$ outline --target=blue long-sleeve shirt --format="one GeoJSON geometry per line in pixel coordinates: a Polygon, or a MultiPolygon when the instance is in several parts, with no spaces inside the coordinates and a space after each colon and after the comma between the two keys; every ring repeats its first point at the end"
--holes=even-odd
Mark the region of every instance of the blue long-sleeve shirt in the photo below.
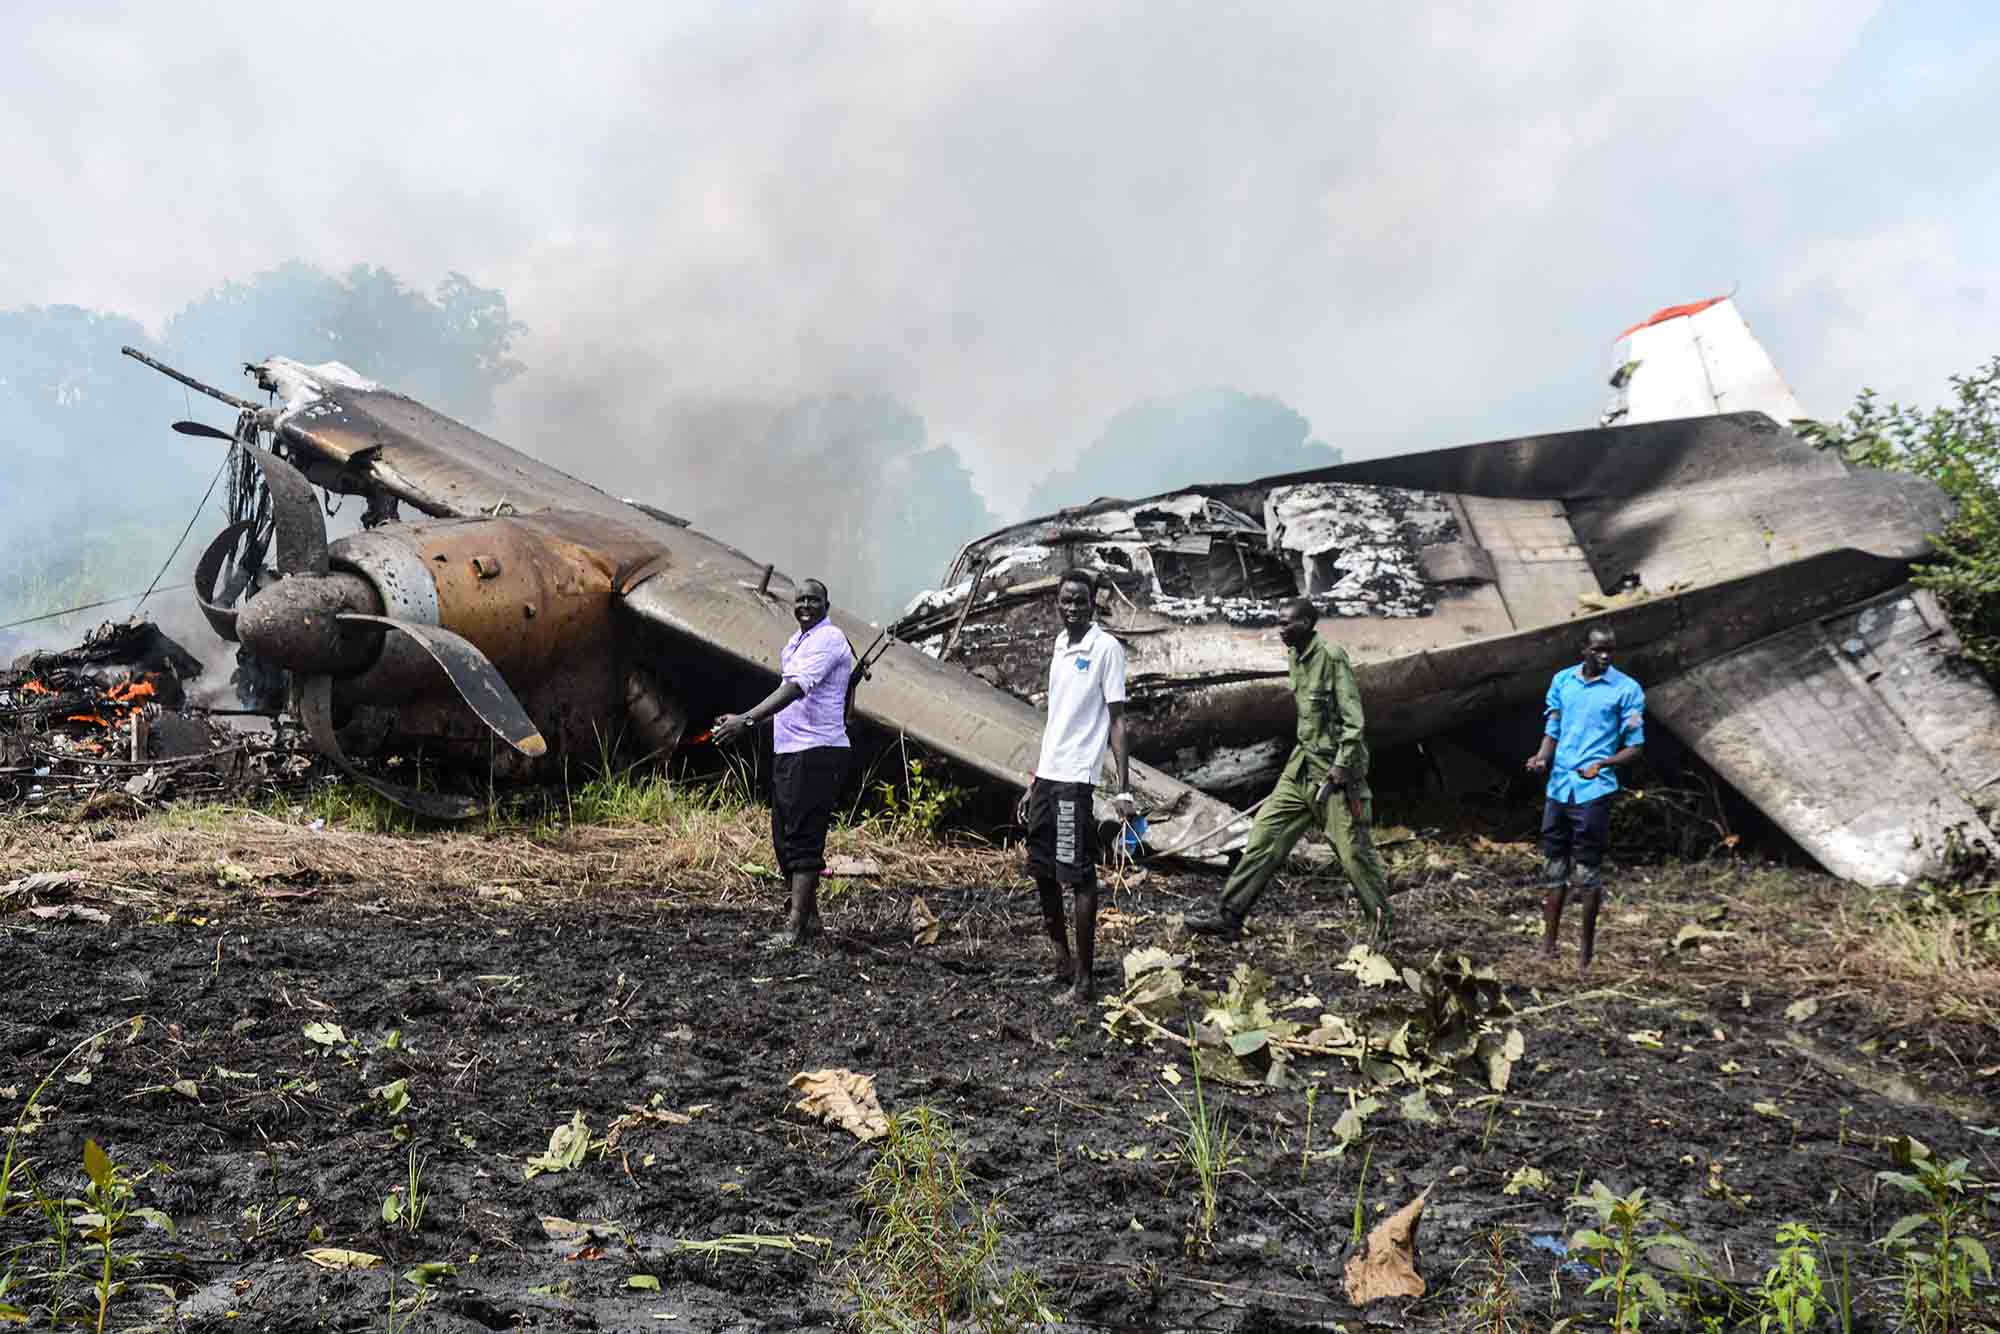
{"type": "Polygon", "coordinates": [[[1557,739],[1546,790],[1549,799],[1573,803],[1587,802],[1615,792],[1619,786],[1614,768],[1600,768],[1595,778],[1585,779],[1576,771],[1591,762],[1605,760],[1628,745],[1643,745],[1644,691],[1635,680],[1610,666],[1595,680],[1585,677],[1579,664],[1556,673],[1545,698],[1545,735],[1557,739]]]}

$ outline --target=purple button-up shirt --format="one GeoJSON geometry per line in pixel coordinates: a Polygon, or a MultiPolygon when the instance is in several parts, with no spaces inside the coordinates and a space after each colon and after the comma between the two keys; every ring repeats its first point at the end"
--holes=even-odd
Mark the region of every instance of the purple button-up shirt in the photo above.
{"type": "Polygon", "coordinates": [[[846,747],[850,744],[845,725],[846,694],[854,662],[846,637],[830,620],[823,620],[810,629],[793,633],[781,654],[781,675],[804,691],[803,697],[777,713],[774,719],[774,751],[780,755],[820,747],[846,747]]]}

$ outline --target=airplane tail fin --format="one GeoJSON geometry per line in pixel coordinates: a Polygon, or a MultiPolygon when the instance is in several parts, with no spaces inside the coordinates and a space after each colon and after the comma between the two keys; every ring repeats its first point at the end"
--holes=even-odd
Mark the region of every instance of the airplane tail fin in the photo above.
{"type": "Polygon", "coordinates": [[[1603,427],[1745,411],[1761,411],[1784,426],[1807,415],[1729,297],[1724,296],[1662,309],[1624,331],[1615,344],[1612,399],[1600,421],[1603,427]]]}

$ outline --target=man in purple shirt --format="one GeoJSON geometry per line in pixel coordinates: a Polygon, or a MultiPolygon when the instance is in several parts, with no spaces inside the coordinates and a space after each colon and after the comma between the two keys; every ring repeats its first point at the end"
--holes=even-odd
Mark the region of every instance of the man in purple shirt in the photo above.
{"type": "Polygon", "coordinates": [[[824,865],[825,842],[837,793],[846,773],[850,744],[845,725],[847,690],[855,662],[845,635],[827,619],[829,600],[825,584],[812,578],[798,585],[793,614],[800,627],[781,652],[781,680],[777,688],[750,710],[718,718],[712,733],[717,743],[740,739],[766,718],[773,718],[772,841],[780,870],[789,880],[791,900],[787,930],[766,941],[768,948],[795,948],[810,944],[821,932],[816,893],[824,865]]]}

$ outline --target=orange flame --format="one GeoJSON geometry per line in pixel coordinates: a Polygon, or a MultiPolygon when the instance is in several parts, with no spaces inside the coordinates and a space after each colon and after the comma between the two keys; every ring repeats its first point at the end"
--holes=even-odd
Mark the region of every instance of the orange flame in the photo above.
{"type": "Polygon", "coordinates": [[[107,693],[110,701],[127,704],[153,697],[156,693],[156,689],[150,679],[136,679],[111,688],[107,693]]]}
{"type": "Polygon", "coordinates": [[[711,740],[713,732],[711,728],[685,740],[681,744],[685,746],[693,746],[705,744],[711,740]]]}
{"type": "Polygon", "coordinates": [[[51,695],[57,692],[37,679],[30,679],[22,684],[22,689],[29,694],[51,695]]]}

